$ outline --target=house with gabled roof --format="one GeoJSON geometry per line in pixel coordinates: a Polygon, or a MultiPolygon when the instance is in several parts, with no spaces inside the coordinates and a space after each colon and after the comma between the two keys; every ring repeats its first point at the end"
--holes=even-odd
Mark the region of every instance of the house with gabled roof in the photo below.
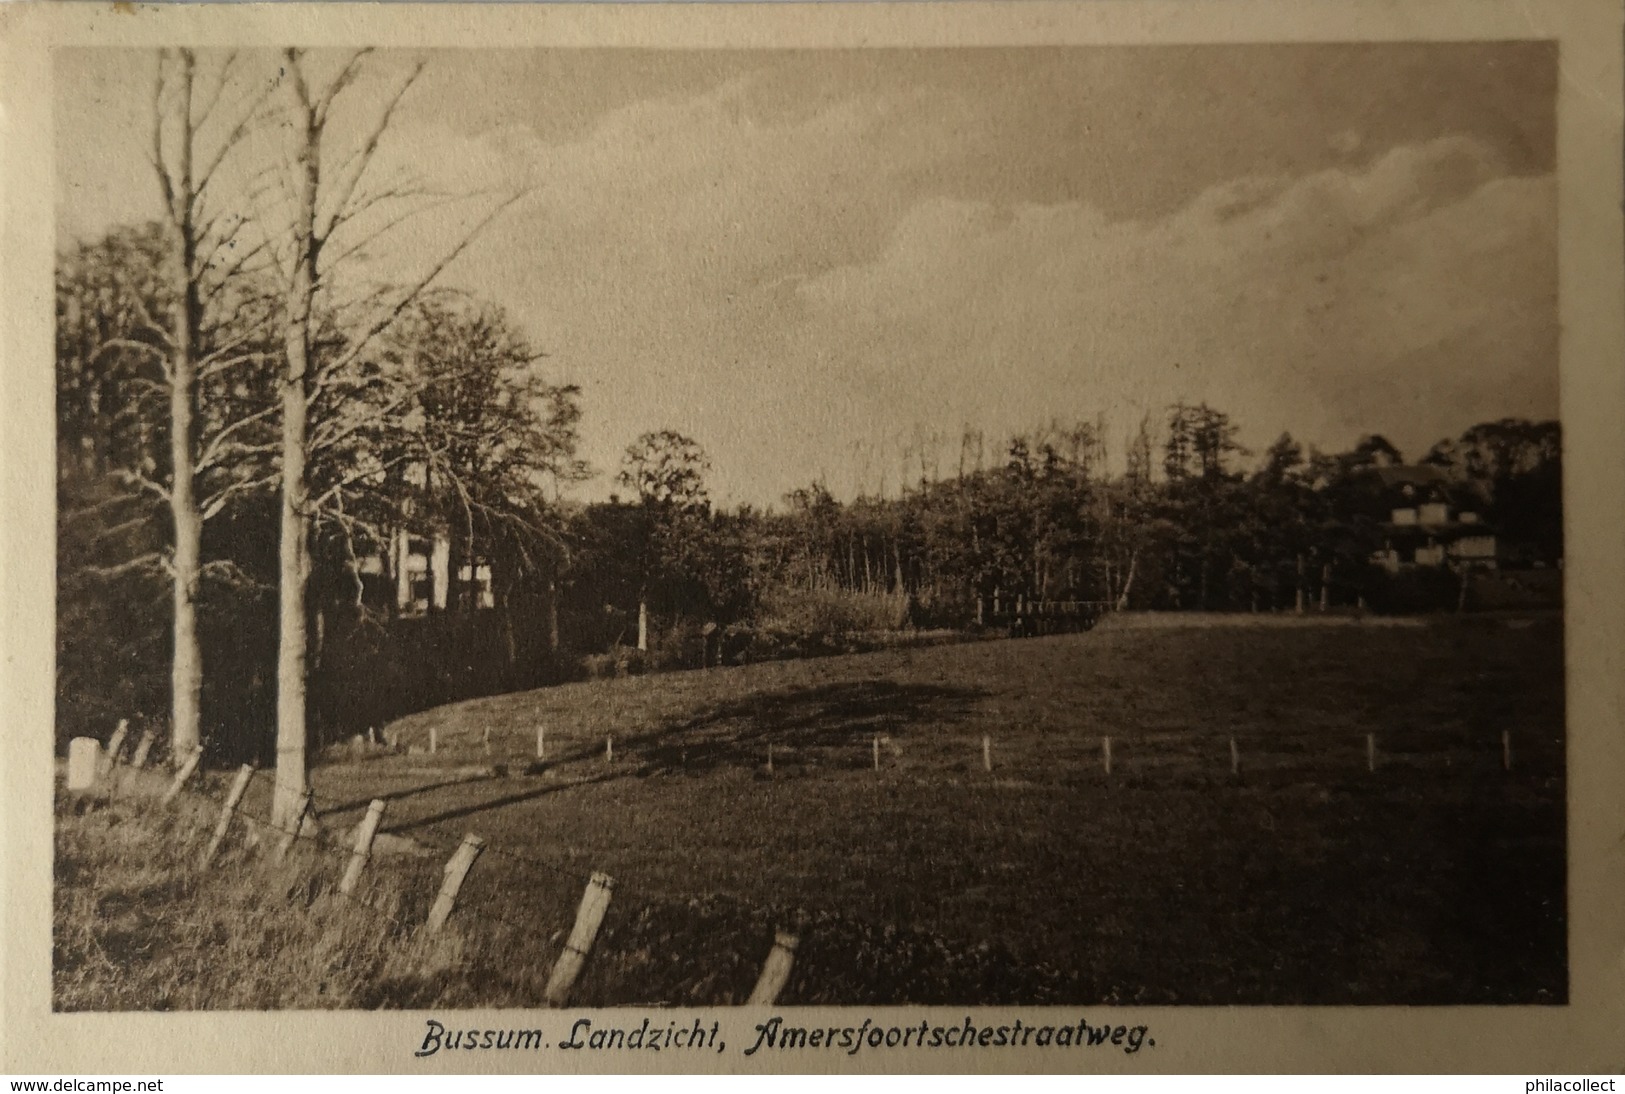
{"type": "Polygon", "coordinates": [[[1497,564],[1497,540],[1494,528],[1484,521],[1475,504],[1463,494],[1440,468],[1425,464],[1380,466],[1369,469],[1374,481],[1374,515],[1383,536],[1384,543],[1372,560],[1391,572],[1417,567],[1460,569],[1469,568],[1494,569],[1497,564]]]}

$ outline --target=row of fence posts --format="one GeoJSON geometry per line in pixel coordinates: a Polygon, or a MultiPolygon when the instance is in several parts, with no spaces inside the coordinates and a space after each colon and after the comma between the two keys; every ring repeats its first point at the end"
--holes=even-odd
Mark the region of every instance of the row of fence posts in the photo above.
{"type": "MultiPolygon", "coordinates": [[[[594,872],[578,910],[575,925],[550,978],[544,997],[550,1005],[562,1006],[588,956],[608,906],[615,882],[608,874],[594,872]]],[[[104,752],[94,738],[75,738],[69,745],[69,788],[83,790],[102,779],[113,789],[119,785],[121,753],[128,735],[128,722],[121,719],[104,752]]],[[[438,932],[450,917],[463,882],[486,844],[482,838],[469,832],[443,869],[444,879],[425,924],[430,933],[438,932]]],[[[337,889],[341,896],[351,897],[371,857],[371,849],[388,804],[383,799],[374,800],[357,830],[355,842],[337,889]]],[[[797,943],[796,935],[780,930],[749,1001],[772,1003],[788,977],[797,943]]],[[[255,773],[255,764],[241,765],[222,804],[220,814],[200,860],[205,868],[214,861],[230,832],[232,821],[255,773]]],[[[280,864],[311,823],[312,795],[307,789],[296,818],[283,833],[272,855],[280,864]]],[[[167,808],[175,801],[200,764],[204,753],[200,746],[181,760],[159,803],[167,808]]],[[[144,732],[127,766],[130,771],[142,770],[147,764],[155,739],[150,729],[144,732]]],[[[1112,737],[1101,737],[1101,762],[1104,775],[1112,774],[1112,737]]],[[[1512,771],[1513,756],[1510,730],[1501,732],[1503,770],[1512,771]]],[[[1367,770],[1377,769],[1376,734],[1365,734],[1367,770]]],[[[981,750],[983,770],[992,773],[992,735],[982,735],[981,750]]],[[[1232,776],[1241,774],[1241,753],[1233,735],[1228,741],[1232,776]]],[[[873,770],[881,771],[881,735],[872,737],[873,770]]],[[[545,758],[545,727],[538,727],[536,741],[537,758],[545,758]]],[[[614,737],[609,735],[605,745],[605,762],[614,762],[614,737]]],[[[774,771],[773,744],[767,744],[767,771],[774,771]]],[[[436,730],[430,727],[430,751],[437,750],[436,730]]],[[[489,728],[482,737],[489,749],[489,728]]]]}
{"type": "MultiPolygon", "coordinates": [[[[1113,763],[1113,737],[1106,735],[1101,737],[1101,763],[1104,774],[1111,775],[1113,763]]],[[[882,744],[889,743],[889,738],[875,733],[871,739],[872,769],[878,773],[882,768],[881,756],[882,744]]],[[[1365,736],[1365,748],[1368,771],[1375,772],[1377,765],[1376,735],[1368,732],[1365,736]]],[[[1513,764],[1510,730],[1501,733],[1502,764],[1503,770],[1511,772],[1513,764]]],[[[1235,736],[1228,738],[1231,774],[1237,776],[1241,774],[1241,752],[1235,736]]],[[[981,745],[982,765],[985,772],[993,771],[991,735],[983,735],[981,745]]],[[[545,726],[539,725],[536,731],[536,759],[546,759],[546,739],[545,726]]],[[[614,763],[614,735],[607,735],[605,739],[604,759],[606,763],[614,763]]],[[[770,741],[766,746],[766,773],[774,773],[774,745],[770,741]]],[[[429,728],[429,752],[437,752],[438,741],[435,726],[429,728]]],[[[483,733],[485,751],[490,752],[490,728],[486,727],[483,733]]]]}
{"type": "MultiPolygon", "coordinates": [[[[1103,773],[1108,776],[1112,775],[1113,759],[1113,737],[1106,735],[1101,737],[1101,761],[1103,773]]],[[[1364,737],[1367,771],[1376,772],[1378,757],[1376,735],[1368,732],[1364,737]]],[[[1509,772],[1513,769],[1513,756],[1510,730],[1501,733],[1501,757],[1503,770],[1509,772]]],[[[1238,776],[1241,772],[1241,752],[1235,736],[1228,738],[1231,775],[1238,776]]],[[[993,768],[991,735],[982,735],[981,752],[983,771],[991,773],[993,768]]],[[[881,771],[881,743],[889,739],[876,734],[872,739],[873,770],[881,771]]],[[[773,770],[773,746],[770,742],[767,746],[767,771],[771,774],[773,770]]]]}
{"type": "MultiPolygon", "coordinates": [[[[607,912],[615,886],[612,876],[597,870],[590,876],[570,933],[552,969],[542,997],[548,1006],[564,1007],[594,945],[607,912]]],[[[75,738],[70,744],[70,790],[90,790],[99,782],[113,790],[121,783],[120,761],[128,723],[121,721],[104,754],[95,738],[75,738]],[[91,778],[83,779],[74,764],[83,765],[89,757],[91,778]]],[[[423,926],[431,934],[439,932],[451,917],[462,885],[487,843],[480,836],[468,832],[442,869],[443,879],[423,926]]],[[[769,1006],[776,1002],[790,975],[800,938],[792,932],[779,930],[746,1005],[769,1006]]],[[[387,800],[374,799],[358,828],[336,891],[343,898],[352,899],[372,858],[373,846],[387,808],[387,800]]],[[[258,766],[244,763],[236,772],[199,862],[205,869],[213,863],[225,842],[258,766]]],[[[296,842],[314,828],[312,791],[305,789],[296,817],[282,830],[271,859],[278,864],[284,863],[296,842]]],[[[173,804],[199,766],[204,752],[200,746],[181,761],[160,800],[165,808],[173,804]]],[[[146,732],[126,768],[138,771],[146,766],[153,743],[151,731],[146,732]]],[[[544,748],[542,734],[538,730],[538,753],[544,748]]],[[[613,738],[605,748],[612,759],[613,738]]]]}

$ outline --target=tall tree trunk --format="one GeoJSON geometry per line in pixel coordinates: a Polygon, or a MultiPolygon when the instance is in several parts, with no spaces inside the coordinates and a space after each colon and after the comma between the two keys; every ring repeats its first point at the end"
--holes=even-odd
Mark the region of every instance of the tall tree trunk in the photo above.
{"type": "Polygon", "coordinates": [[[1116,603],[1116,610],[1121,611],[1127,610],[1129,602],[1130,593],[1135,579],[1137,566],[1137,551],[1131,553],[1128,570],[1116,603]]]}
{"type": "Polygon", "coordinates": [[[560,644],[557,580],[550,580],[548,587],[548,649],[550,654],[557,654],[560,644]]]}
{"type": "Polygon", "coordinates": [[[284,338],[286,362],[279,386],[282,410],[282,487],[279,562],[279,622],[276,773],[272,815],[273,825],[292,825],[308,785],[307,722],[307,591],[310,569],[307,457],[310,359],[309,331],[316,281],[315,209],[319,174],[319,132],[309,94],[297,61],[290,55],[287,66],[299,109],[295,119],[304,126],[299,151],[294,228],[295,255],[288,293],[284,338]]]}
{"type": "MultiPolygon", "coordinates": [[[[171,760],[179,764],[199,746],[201,740],[200,717],[202,658],[197,629],[197,603],[200,581],[203,518],[195,495],[195,422],[197,333],[201,325],[201,305],[195,275],[197,244],[191,208],[196,199],[192,158],[193,134],[189,117],[182,117],[183,138],[179,143],[176,174],[180,182],[173,223],[176,246],[176,298],[171,315],[170,440],[172,471],[169,501],[174,533],[173,576],[173,651],[171,681],[171,760]]],[[[190,50],[180,52],[180,104],[188,111],[192,98],[194,63],[190,50]]]]}
{"type": "Polygon", "coordinates": [[[1305,574],[1306,562],[1305,557],[1301,552],[1297,557],[1297,571],[1295,609],[1296,614],[1303,614],[1305,607],[1305,574]]]}
{"type": "Polygon", "coordinates": [[[511,594],[505,590],[502,595],[500,608],[502,615],[504,632],[506,659],[506,666],[511,675],[518,662],[518,645],[514,619],[514,613],[511,594]]]}

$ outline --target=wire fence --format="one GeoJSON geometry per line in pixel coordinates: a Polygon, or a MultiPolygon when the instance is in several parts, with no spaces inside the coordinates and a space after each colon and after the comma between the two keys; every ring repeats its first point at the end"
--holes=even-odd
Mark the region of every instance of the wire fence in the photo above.
{"type": "MultiPolygon", "coordinates": [[[[530,963],[549,966],[539,1001],[554,1006],[567,1005],[607,922],[636,925],[659,913],[657,905],[617,886],[616,879],[572,853],[551,855],[480,837],[439,815],[409,817],[390,827],[391,794],[360,800],[308,791],[296,816],[273,818],[269,800],[255,801],[246,792],[259,774],[253,765],[243,765],[226,785],[221,775],[198,774],[200,755],[189,757],[170,775],[153,765],[150,733],[124,759],[122,730],[97,757],[91,790],[133,801],[132,783],[145,780],[150,798],[161,784],[165,805],[185,799],[204,815],[207,840],[198,850],[200,866],[283,868],[289,878],[309,877],[308,906],[324,898],[366,911],[397,934],[440,932],[453,917],[464,931],[489,923],[502,927],[508,944],[531,947],[530,963]],[[318,819],[364,812],[357,823],[341,834],[324,828],[318,819]],[[501,861],[503,870],[479,869],[480,859],[501,861]],[[391,840],[407,840],[410,848],[391,848],[391,840]],[[438,880],[427,864],[441,862],[438,880]]],[[[1258,762],[1257,750],[1244,750],[1236,736],[1167,733],[1115,740],[1107,735],[1070,742],[1103,778],[1196,765],[1215,777],[1239,780],[1258,762]]],[[[738,900],[754,923],[770,924],[771,945],[733,960],[757,970],[748,997],[736,967],[731,1000],[772,1004],[789,983],[806,916],[738,900]]],[[[603,769],[559,785],[587,786],[613,771],[629,772],[671,762],[669,741],[609,738],[602,750],[578,741],[548,760],[548,771],[601,763],[603,769]]],[[[1508,776],[1549,751],[1544,744],[1533,750],[1504,730],[1495,749],[1483,735],[1472,743],[1452,738],[1439,757],[1471,756],[1481,768],[1497,767],[1508,776]]],[[[1390,753],[1371,732],[1313,758],[1322,770],[1333,756],[1338,770],[1361,778],[1393,770],[1397,760],[1430,752],[1390,753]]],[[[843,768],[871,767],[878,776],[905,767],[889,736],[878,732],[818,744],[823,753],[841,756],[843,768]]],[[[977,771],[990,778],[1011,760],[989,733],[964,745],[955,778],[977,771]]],[[[767,740],[744,749],[730,741],[719,758],[729,763],[750,756],[758,745],[765,769],[796,764],[804,751],[767,740]]],[[[493,753],[489,732],[467,733],[459,744],[493,753]]],[[[663,901],[705,898],[714,894],[661,892],[643,895],[663,901]]],[[[393,799],[460,784],[455,780],[397,792],[393,799]]],[[[478,803],[464,813],[473,815],[501,808],[502,801],[478,803]]]]}
{"type": "MultiPolygon", "coordinates": [[[[530,939],[552,963],[539,1002],[559,1008],[569,1002],[607,919],[618,886],[611,875],[492,843],[433,819],[414,822],[413,852],[391,852],[379,842],[391,838],[380,829],[389,802],[374,798],[360,824],[338,835],[317,823],[317,803],[346,810],[354,804],[307,791],[302,807],[279,821],[266,806],[247,802],[246,789],[258,773],[254,764],[240,767],[228,787],[197,773],[195,758],[165,777],[144,748],[127,764],[117,749],[98,759],[93,784],[69,789],[127,802],[159,800],[159,807],[172,815],[181,802],[190,806],[198,823],[188,843],[196,845],[199,869],[255,867],[282,871],[282,881],[296,888],[299,877],[314,882],[306,892],[307,908],[332,900],[376,918],[397,933],[439,933],[454,915],[467,931],[481,923],[505,927],[508,941],[530,939]],[[420,863],[425,856],[444,860],[437,889],[424,869],[388,869],[389,863],[420,863]],[[475,871],[475,862],[486,855],[523,868],[520,872],[475,871]],[[554,932],[539,927],[537,911],[563,913],[554,932]],[[514,881],[544,883],[548,899],[540,899],[535,885],[515,886],[514,881]],[[567,919],[569,899],[580,893],[573,921],[567,919]]],[[[776,930],[747,1001],[762,1004],[774,1003],[789,978],[798,937],[792,930],[776,930]]],[[[622,920],[647,919],[655,907],[622,896],[613,902],[622,920]]],[[[751,908],[759,917],[772,918],[771,909],[751,908]]]]}

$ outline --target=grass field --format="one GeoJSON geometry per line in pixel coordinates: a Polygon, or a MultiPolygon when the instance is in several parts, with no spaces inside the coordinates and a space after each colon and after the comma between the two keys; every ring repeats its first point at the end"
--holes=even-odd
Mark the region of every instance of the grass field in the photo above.
{"type": "Polygon", "coordinates": [[[393,972],[338,1005],[533,1004],[591,870],[615,876],[616,897],[577,997],[582,1004],[734,1002],[747,993],[776,925],[800,924],[804,941],[783,1003],[1558,1003],[1566,1001],[1562,622],[1553,617],[1449,617],[1411,625],[1245,625],[1251,620],[1115,620],[1090,634],[958,645],[578,684],[437,708],[388,726],[407,751],[330,761],[313,774],[326,827],[341,833],[375,796],[389,801],[383,830],[426,849],[376,860],[403,920],[421,921],[446,854],[467,831],[489,841],[458,908],[460,956],[418,976],[393,972]],[[537,726],[547,730],[547,763],[534,763],[537,726]],[[1502,731],[1512,734],[1513,771],[1502,771],[1502,731]],[[1367,771],[1366,733],[1376,734],[1377,770],[1367,771]],[[1112,737],[1112,774],[1102,771],[1102,736],[1112,737]],[[990,738],[993,771],[982,770],[982,738],[990,738]],[[1231,775],[1230,740],[1236,740],[1243,770],[1231,775]]]}

